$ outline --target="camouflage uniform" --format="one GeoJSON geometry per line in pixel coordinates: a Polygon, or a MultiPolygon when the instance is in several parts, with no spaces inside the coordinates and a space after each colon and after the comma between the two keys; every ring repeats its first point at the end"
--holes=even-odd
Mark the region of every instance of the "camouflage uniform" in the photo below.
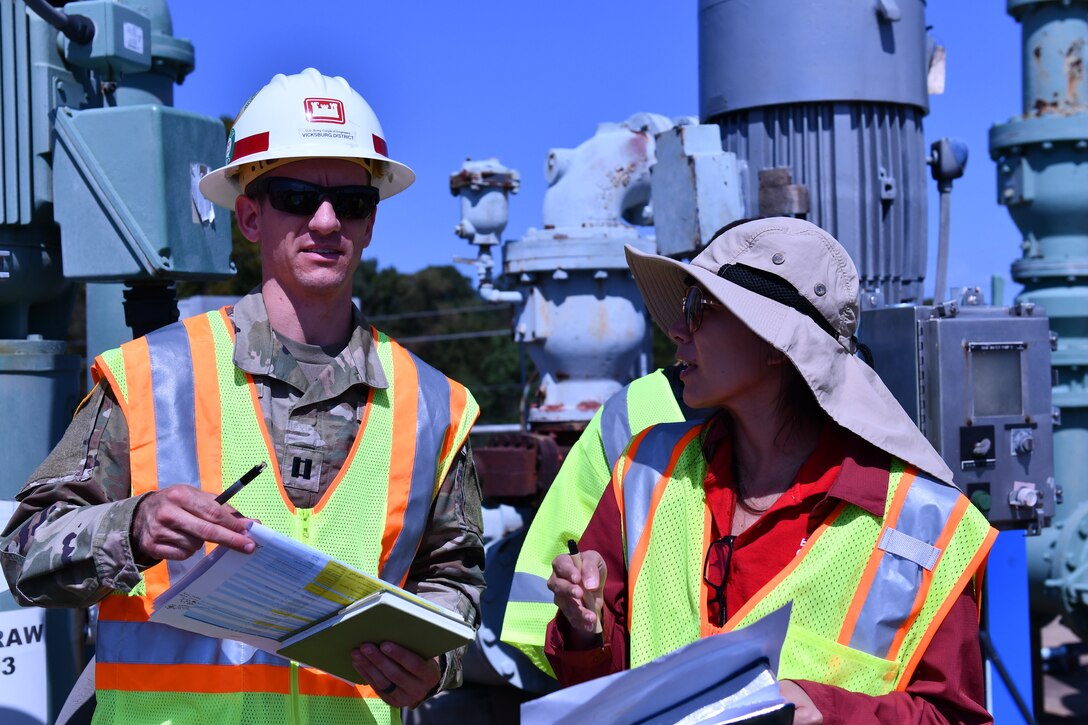
{"type": "MultiPolygon", "coordinates": [[[[61,441],[16,497],[20,504],[0,541],[0,558],[12,590],[22,604],[49,607],[88,607],[114,590],[131,591],[146,567],[135,562],[129,536],[134,511],[143,497],[131,498],[127,424],[111,390],[101,382],[85,401],[61,441]]],[[[345,349],[310,383],[303,370],[272,331],[260,292],[255,291],[238,302],[232,314],[236,330],[233,363],[253,376],[290,499],[298,508],[313,508],[345,463],[364,413],[369,387],[384,388],[388,385],[366,321],[356,308],[352,336],[345,349]],[[312,461],[309,479],[291,475],[296,455],[312,461]]],[[[459,613],[472,625],[479,621],[479,598],[484,585],[479,485],[467,442],[440,488],[426,533],[409,572],[406,588],[459,613]]],[[[439,690],[457,686],[461,680],[461,649],[447,656],[439,690]]]]}

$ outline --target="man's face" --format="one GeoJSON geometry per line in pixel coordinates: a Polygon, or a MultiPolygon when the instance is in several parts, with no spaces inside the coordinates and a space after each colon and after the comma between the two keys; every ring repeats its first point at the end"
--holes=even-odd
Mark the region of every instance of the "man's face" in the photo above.
{"type": "MultiPolygon", "coordinates": [[[[248,240],[259,245],[266,293],[270,285],[298,302],[333,302],[350,297],[353,274],[360,262],[362,251],[370,244],[375,213],[363,220],[339,218],[329,198],[323,199],[316,211],[308,215],[295,215],[273,208],[265,194],[256,197],[239,196],[235,204],[239,227],[248,240]]],[[[305,159],[274,168],[267,176],[294,179],[326,187],[365,185],[370,183],[370,174],[359,165],[343,159],[305,159]]]]}

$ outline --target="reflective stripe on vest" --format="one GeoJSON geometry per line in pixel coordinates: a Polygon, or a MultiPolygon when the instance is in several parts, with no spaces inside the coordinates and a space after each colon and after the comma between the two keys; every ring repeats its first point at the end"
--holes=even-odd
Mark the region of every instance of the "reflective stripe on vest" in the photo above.
{"type": "MultiPolygon", "coordinates": [[[[129,424],[133,495],[172,485],[201,485],[214,494],[259,460],[270,462],[270,469],[231,500],[239,510],[286,534],[315,545],[336,558],[393,583],[402,584],[422,538],[428,509],[479,411],[470,394],[376,330],[374,343],[390,386],[384,390],[371,389],[356,440],[341,470],[314,510],[295,510],[282,486],[279,468],[252,380],[232,364],[234,327],[225,309],[176,323],[100,356],[93,367],[94,375],[108,379],[129,424]],[[342,536],[347,527],[359,536],[342,536]]],[[[148,674],[147,667],[180,668],[170,692],[182,683],[203,692],[236,692],[239,683],[273,693],[344,697],[375,697],[369,688],[352,686],[318,672],[290,666],[288,661],[236,643],[202,637],[146,621],[152,602],[187,566],[187,562],[171,562],[150,568],[131,596],[114,594],[102,601],[98,653],[99,688],[136,691],[162,676],[148,674]],[[222,668],[255,675],[257,683],[235,674],[223,674],[222,668]]]]}
{"type": "Polygon", "coordinates": [[[656,423],[682,420],[682,414],[669,381],[661,369],[633,381],[622,390],[609,398],[595,415],[570,452],[535,517],[520,552],[511,583],[502,629],[502,639],[523,652],[539,668],[551,676],[551,668],[543,652],[546,629],[556,612],[552,592],[546,587],[553,559],[566,551],[566,539],[580,539],[608,485],[614,465],[631,438],[632,430],[639,431],[656,423]]]}
{"type": "MultiPolygon", "coordinates": [[[[853,506],[841,505],[806,544],[801,554],[732,617],[723,630],[746,625],[792,601],[793,609],[779,677],[826,682],[873,695],[905,687],[930,637],[985,556],[996,533],[957,490],[905,469],[896,460],[891,471],[885,516],[882,521],[853,506]]],[[[699,566],[708,544],[709,515],[701,496],[690,496],[694,482],[703,482],[706,472],[696,428],[661,426],[645,433],[622,480],[629,577],[630,617],[632,667],[715,631],[706,621],[706,591],[699,566]],[[672,516],[667,538],[655,543],[652,536],[662,515],[672,516]],[[680,586],[663,584],[659,572],[680,572],[687,580],[680,586]],[[687,538],[677,536],[677,521],[683,520],[687,538]],[[690,495],[672,496],[669,487],[690,495]],[[678,624],[678,611],[689,620],[678,624]]]]}

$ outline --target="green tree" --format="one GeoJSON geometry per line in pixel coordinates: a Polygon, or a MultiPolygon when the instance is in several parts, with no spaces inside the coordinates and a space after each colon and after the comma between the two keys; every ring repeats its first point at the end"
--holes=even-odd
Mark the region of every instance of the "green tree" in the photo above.
{"type": "Polygon", "coordinates": [[[480,300],[470,281],[449,265],[427,267],[414,274],[401,274],[394,268],[378,269],[375,260],[364,260],[355,277],[353,288],[369,321],[433,366],[470,388],[481,407],[481,422],[517,422],[521,405],[522,389],[518,349],[510,331],[513,309],[510,305],[487,305],[480,300]]]}

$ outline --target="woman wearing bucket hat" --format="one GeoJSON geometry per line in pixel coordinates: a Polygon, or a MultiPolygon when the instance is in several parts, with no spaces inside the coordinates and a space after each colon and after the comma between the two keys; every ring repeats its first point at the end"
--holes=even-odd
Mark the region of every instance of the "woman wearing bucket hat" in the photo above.
{"type": "Polygon", "coordinates": [[[708,420],[656,425],[632,438],[582,539],[580,557],[557,556],[549,584],[560,612],[549,627],[546,651],[561,682],[569,684],[644,663],[705,636],[745,626],[789,603],[793,607],[778,674],[784,695],[797,704],[797,721],[986,722],[973,583],[997,534],[951,483],[953,475],[869,366],[857,357],[858,277],[846,251],[828,233],[801,219],[777,218],[746,223],[722,232],[689,264],[627,248],[628,261],[653,319],[677,344],[677,357],[686,364],[684,398],[687,405],[718,409],[708,420]],[[603,647],[596,643],[593,630],[603,627],[603,647]]]}

